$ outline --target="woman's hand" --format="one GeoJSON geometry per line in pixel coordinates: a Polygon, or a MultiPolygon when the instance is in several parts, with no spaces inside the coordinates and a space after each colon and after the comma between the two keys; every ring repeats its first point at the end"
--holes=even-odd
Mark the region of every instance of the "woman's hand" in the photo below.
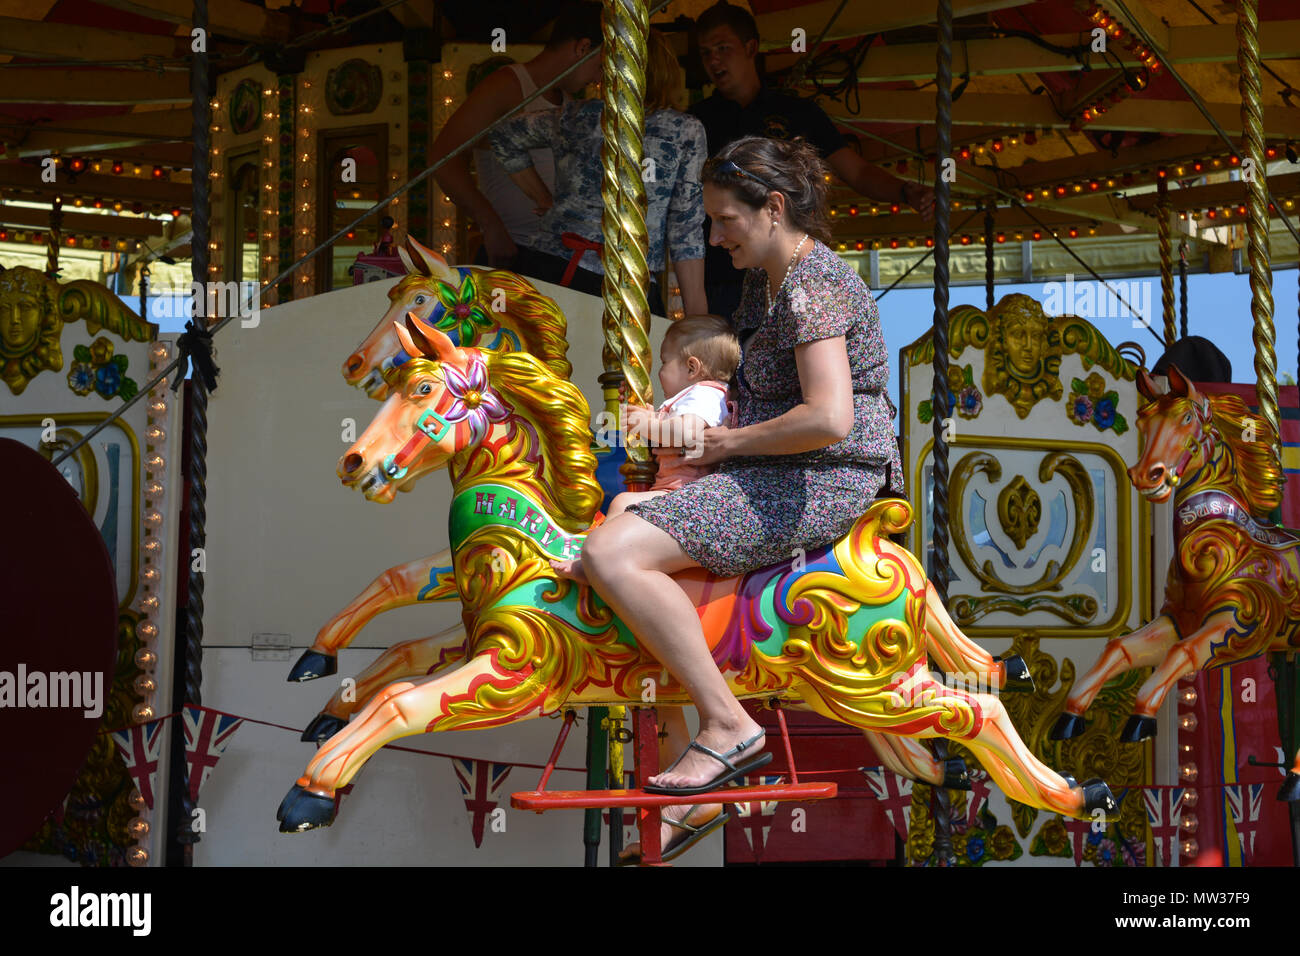
{"type": "Polygon", "coordinates": [[[718,464],[733,456],[733,443],[737,430],[721,425],[704,429],[693,446],[683,449],[683,455],[693,466],[708,466],[718,464]]]}

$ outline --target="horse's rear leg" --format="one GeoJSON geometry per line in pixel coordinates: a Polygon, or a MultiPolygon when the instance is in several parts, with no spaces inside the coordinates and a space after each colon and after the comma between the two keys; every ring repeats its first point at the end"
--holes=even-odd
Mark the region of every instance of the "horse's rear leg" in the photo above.
{"type": "Polygon", "coordinates": [[[1278,795],[1278,800],[1291,801],[1300,801],[1300,750],[1297,750],[1295,762],[1291,770],[1286,777],[1278,795]]]}
{"type": "Polygon", "coordinates": [[[1209,659],[1211,648],[1215,642],[1222,640],[1227,630],[1233,626],[1234,616],[1232,611],[1224,610],[1211,616],[1200,629],[1187,638],[1174,644],[1159,663],[1151,675],[1138,691],[1133,712],[1121,735],[1121,741],[1136,742],[1156,736],[1156,716],[1170,690],[1181,677],[1199,671],[1209,659]]]}
{"type": "Polygon", "coordinates": [[[370,757],[387,744],[402,737],[440,729],[471,729],[502,724],[537,714],[544,689],[526,690],[527,674],[508,670],[497,664],[497,654],[481,654],[448,673],[412,680],[397,681],[380,691],[347,726],[322,746],[279,808],[283,832],[295,832],[329,824],[333,821],[335,791],[351,781],[370,757]]]}
{"type": "Polygon", "coordinates": [[[1172,619],[1164,615],[1160,615],[1144,626],[1120,638],[1109,640],[1097,661],[1075,684],[1051,734],[1051,739],[1062,740],[1076,736],[1083,731],[1082,716],[1092,703],[1102,686],[1116,675],[1141,667],[1158,665],[1177,641],[1177,633],[1172,619]]]}
{"type": "Polygon", "coordinates": [[[872,746],[885,768],[899,775],[915,781],[942,786],[952,789],[969,789],[965,763],[960,757],[951,758],[947,761],[939,761],[929,749],[918,739],[864,730],[864,735],[872,746]]]}

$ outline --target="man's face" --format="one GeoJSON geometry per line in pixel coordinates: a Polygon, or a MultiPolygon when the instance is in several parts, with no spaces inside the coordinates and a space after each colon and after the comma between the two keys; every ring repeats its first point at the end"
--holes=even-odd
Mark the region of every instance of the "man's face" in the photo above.
{"type": "MultiPolygon", "coordinates": [[[[560,82],[561,87],[568,95],[575,96],[588,86],[601,80],[602,74],[602,55],[598,53],[560,82]]],[[[576,62],[588,53],[592,45],[590,40],[584,38],[573,42],[570,47],[570,62],[576,62]]]]}
{"type": "Polygon", "coordinates": [[[699,47],[703,66],[711,81],[724,98],[739,90],[742,83],[749,81],[750,75],[755,73],[754,57],[757,51],[757,44],[752,41],[743,44],[735,32],[729,27],[721,26],[701,35],[699,39],[699,47]]]}

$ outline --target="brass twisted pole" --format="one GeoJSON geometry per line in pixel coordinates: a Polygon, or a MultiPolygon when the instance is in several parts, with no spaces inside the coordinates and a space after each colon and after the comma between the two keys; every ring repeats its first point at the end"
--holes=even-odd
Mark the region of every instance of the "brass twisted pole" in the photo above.
{"type": "MultiPolygon", "coordinates": [[[[646,49],[649,15],[645,0],[604,0],[603,33],[602,199],[603,203],[603,328],[607,349],[616,359],[628,388],[628,400],[643,405],[654,404],[649,371],[652,365],[649,328],[646,202],[642,175],[646,49]]],[[[628,462],[621,468],[629,489],[647,490],[653,480],[655,464],[646,445],[628,443],[628,462]]]]}
{"type": "Polygon", "coordinates": [[[56,195],[51,205],[49,224],[49,231],[46,238],[47,248],[47,267],[46,276],[51,279],[58,279],[60,246],[62,239],[61,233],[62,217],[62,197],[56,195]]]}
{"type": "Polygon", "coordinates": [[[1160,265],[1160,272],[1165,345],[1168,349],[1177,339],[1177,330],[1175,310],[1170,206],[1167,179],[1162,176],[1157,179],[1158,200],[1155,208],[1160,265]]]}
{"type": "Polygon", "coordinates": [[[1269,220],[1261,97],[1260,56],[1258,34],[1258,0],[1241,0],[1238,6],[1236,32],[1238,43],[1239,88],[1242,100],[1243,141],[1242,158],[1250,163],[1246,186],[1248,199],[1247,228],[1252,314],[1254,322],[1255,366],[1260,415],[1272,429],[1272,452],[1281,470],[1280,419],[1276,374],[1275,338],[1268,235],[1269,220]]]}

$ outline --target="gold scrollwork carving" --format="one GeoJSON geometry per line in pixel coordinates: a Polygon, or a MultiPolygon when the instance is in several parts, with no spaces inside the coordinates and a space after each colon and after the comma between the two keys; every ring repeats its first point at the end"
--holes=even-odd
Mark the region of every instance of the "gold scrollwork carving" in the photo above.
{"type": "Polygon", "coordinates": [[[1016,475],[997,497],[997,514],[1004,533],[1015,543],[1017,548],[1023,550],[1027,542],[1037,531],[1042,513],[1042,504],[1039,496],[1022,475],[1016,475]]]}
{"type": "MultiPolygon", "coordinates": [[[[987,452],[973,452],[962,458],[952,472],[952,496],[960,505],[951,510],[952,541],[963,561],[979,581],[983,591],[998,592],[997,596],[988,598],[961,597],[953,601],[954,620],[962,627],[985,615],[1001,610],[1023,615],[1038,610],[1047,611],[1073,623],[1084,624],[1093,620],[1100,609],[1096,598],[1081,594],[1057,596],[1042,595],[1038,592],[1061,590],[1061,582],[1080,561],[1092,531],[1095,503],[1090,477],[1082,464],[1070,454],[1060,451],[1046,454],[1039,465],[1039,482],[1047,482],[1058,472],[1070,486],[1075,512],[1073,533],[1065,561],[1049,560],[1039,581],[1021,585],[1004,581],[997,573],[991,559],[977,565],[965,524],[965,488],[976,472],[984,472],[992,483],[1001,479],[1001,464],[987,452]],[[1006,595],[1035,595],[1031,600],[1017,600],[1006,595]]],[[[1002,517],[1004,493],[999,496],[999,516],[1006,528],[1006,519],[1002,517]]]]}

